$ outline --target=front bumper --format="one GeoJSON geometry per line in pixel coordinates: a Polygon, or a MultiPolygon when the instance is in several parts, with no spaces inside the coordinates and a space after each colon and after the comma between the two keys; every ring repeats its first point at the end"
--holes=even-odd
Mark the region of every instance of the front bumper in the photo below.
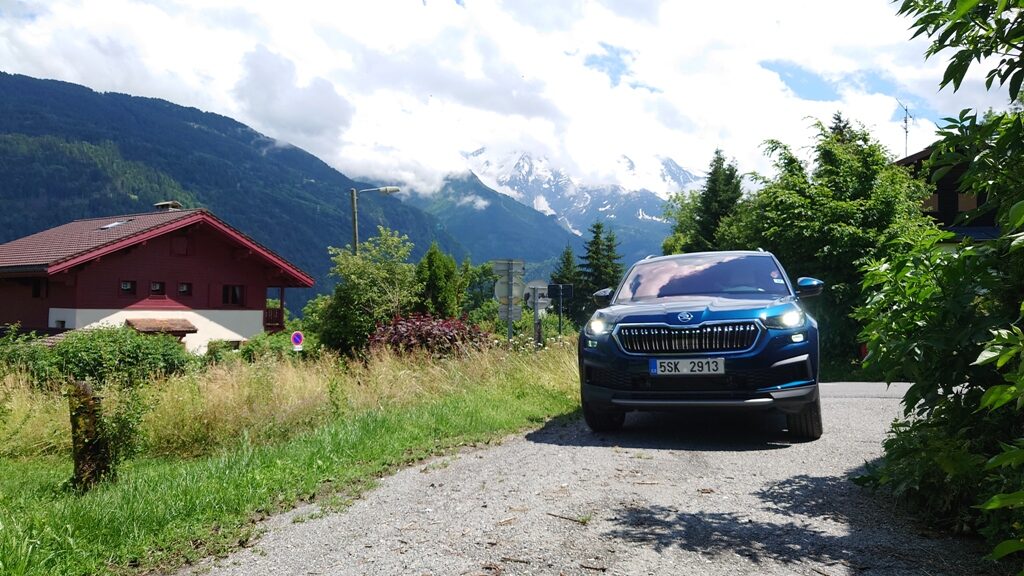
{"type": "Polygon", "coordinates": [[[793,331],[770,330],[762,334],[751,350],[695,355],[644,356],[624,353],[612,337],[597,338],[581,336],[579,355],[582,399],[596,409],[643,410],[668,410],[693,408],[776,409],[793,414],[818,399],[818,347],[816,330],[806,330],[804,342],[792,342],[793,331]],[[720,357],[725,359],[725,375],[652,376],[649,372],[649,359],[653,357],[720,357]]]}

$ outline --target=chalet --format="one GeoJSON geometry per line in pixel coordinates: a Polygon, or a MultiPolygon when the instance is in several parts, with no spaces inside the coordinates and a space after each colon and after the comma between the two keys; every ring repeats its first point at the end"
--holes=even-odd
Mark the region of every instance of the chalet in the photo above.
{"type": "Polygon", "coordinates": [[[240,342],[258,333],[283,329],[284,290],[289,287],[312,287],[312,277],[204,209],[183,209],[175,202],[158,203],[156,212],[78,220],[0,245],[0,325],[19,323],[23,329],[52,334],[67,330],[105,325],[127,325],[144,332],[165,332],[181,337],[190,350],[201,353],[212,339],[240,342]],[[266,308],[268,291],[280,300],[281,308],[266,308]]]}
{"type": "MultiPolygon", "coordinates": [[[[985,197],[959,192],[959,181],[968,168],[967,164],[961,164],[952,168],[935,183],[935,193],[924,202],[924,213],[935,220],[942,228],[955,234],[955,240],[959,241],[965,237],[980,241],[993,239],[998,236],[998,230],[995,224],[993,212],[989,212],[968,218],[971,212],[985,202],[985,197]]],[[[908,167],[915,176],[920,174],[933,151],[933,147],[929,147],[921,151],[896,161],[897,165],[908,167]]]]}

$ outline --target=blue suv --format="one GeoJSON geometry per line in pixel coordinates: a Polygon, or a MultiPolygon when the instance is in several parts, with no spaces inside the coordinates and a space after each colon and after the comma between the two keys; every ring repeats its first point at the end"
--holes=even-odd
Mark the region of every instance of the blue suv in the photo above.
{"type": "Polygon", "coordinates": [[[686,408],[774,408],[786,413],[789,432],[800,439],[817,439],[823,434],[818,382],[819,350],[817,323],[802,307],[800,299],[820,294],[825,284],[814,278],[799,278],[794,287],[775,256],[762,250],[694,253],[651,258],[633,264],[615,293],[610,287],[593,294],[603,308],[596,311],[581,331],[578,350],[582,408],[586,423],[594,431],[610,431],[622,427],[627,410],[659,411],[686,408]]]}

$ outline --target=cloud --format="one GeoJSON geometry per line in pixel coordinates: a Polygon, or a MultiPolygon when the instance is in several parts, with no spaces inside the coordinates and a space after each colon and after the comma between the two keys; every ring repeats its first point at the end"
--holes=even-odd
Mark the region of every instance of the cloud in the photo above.
{"type": "Polygon", "coordinates": [[[259,2],[239,0],[107,0],[99,4],[67,0],[0,2],[0,70],[85,84],[91,88],[160,98],[237,118],[270,136],[308,149],[348,175],[426,192],[440,188],[446,174],[465,171],[466,161],[459,152],[485,146],[490,150],[527,151],[594,183],[615,183],[615,161],[624,154],[638,162],[665,155],[692,171],[703,171],[715,148],[722,148],[745,171],[771,171],[760,147],[765,138],[779,139],[801,150],[811,141],[813,119],[827,120],[836,112],[865,125],[896,155],[902,155],[905,137],[896,98],[908,104],[917,118],[910,126],[908,149],[919,150],[934,140],[935,122],[966,107],[1004,107],[1004,91],[985,92],[982,70],[973,71],[958,92],[937,90],[948,54],[923,60],[927,39],[909,40],[909,21],[887,0],[822,0],[811,3],[746,3],[740,11],[731,3],[660,2],[655,0],[577,0],[431,1],[383,0],[357,3],[259,2]]]}
{"type": "Polygon", "coordinates": [[[279,139],[319,151],[336,147],[340,136],[350,124],[355,110],[350,102],[337,93],[332,83],[321,77],[314,78],[299,86],[294,63],[261,45],[243,58],[243,75],[237,83],[233,92],[240,106],[252,120],[279,139]]]}
{"type": "Polygon", "coordinates": [[[489,201],[479,196],[480,195],[470,194],[472,195],[465,196],[459,199],[456,203],[457,206],[463,206],[468,204],[472,206],[475,211],[482,211],[490,205],[489,201]]]}

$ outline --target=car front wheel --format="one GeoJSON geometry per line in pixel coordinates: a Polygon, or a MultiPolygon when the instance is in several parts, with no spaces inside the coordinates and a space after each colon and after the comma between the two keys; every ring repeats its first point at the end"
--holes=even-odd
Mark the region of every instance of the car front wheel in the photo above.
{"type": "Polygon", "coordinates": [[[799,412],[792,414],[787,414],[787,426],[790,434],[797,438],[808,440],[815,440],[821,437],[823,430],[821,411],[820,396],[812,402],[808,404],[799,412]]]}
{"type": "Polygon", "coordinates": [[[625,413],[620,410],[600,410],[596,409],[588,402],[584,400],[581,404],[585,422],[590,429],[595,432],[608,432],[618,430],[623,426],[625,418],[625,413]]]}

